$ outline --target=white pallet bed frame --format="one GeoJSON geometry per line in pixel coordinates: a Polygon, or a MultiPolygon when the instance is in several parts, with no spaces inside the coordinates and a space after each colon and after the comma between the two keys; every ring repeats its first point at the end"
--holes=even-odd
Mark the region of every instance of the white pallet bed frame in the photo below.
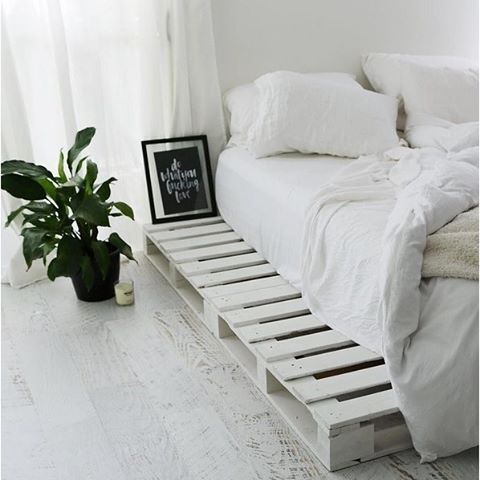
{"type": "Polygon", "coordinates": [[[287,422],[328,469],[333,471],[412,447],[411,438],[397,404],[382,357],[324,325],[310,313],[299,292],[280,276],[273,267],[246,243],[219,216],[202,219],[144,226],[144,251],[146,256],[164,276],[206,326],[223,344],[272,403],[287,422]]]}

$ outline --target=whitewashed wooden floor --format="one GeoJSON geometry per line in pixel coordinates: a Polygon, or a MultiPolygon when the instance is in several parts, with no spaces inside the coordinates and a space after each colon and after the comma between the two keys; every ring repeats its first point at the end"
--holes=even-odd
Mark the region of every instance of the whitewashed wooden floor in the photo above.
{"type": "Polygon", "coordinates": [[[61,279],[52,284],[46,281],[21,290],[2,287],[2,480],[154,480],[204,480],[373,479],[439,479],[478,479],[478,450],[474,449],[434,464],[421,465],[412,450],[333,473],[328,473],[282,421],[273,408],[176,294],[142,257],[139,264],[122,265],[134,279],[137,302],[134,307],[117,307],[113,300],[93,305],[77,301],[69,280],[61,279]]]}

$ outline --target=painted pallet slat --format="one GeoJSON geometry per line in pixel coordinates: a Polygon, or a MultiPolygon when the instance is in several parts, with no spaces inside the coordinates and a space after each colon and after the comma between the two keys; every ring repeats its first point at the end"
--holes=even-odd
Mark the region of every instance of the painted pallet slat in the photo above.
{"type": "Polygon", "coordinates": [[[145,253],[179,293],[195,311],[199,317],[231,354],[328,469],[334,470],[404,449],[411,445],[408,430],[398,410],[396,398],[390,386],[387,370],[380,355],[356,344],[352,340],[322,323],[309,310],[299,291],[282,278],[268,262],[241,239],[221,218],[217,218],[144,228],[145,253]]]}
{"type": "Polygon", "coordinates": [[[317,318],[310,314],[306,315],[259,324],[249,325],[242,327],[238,329],[239,336],[245,339],[246,342],[251,343],[267,340],[278,337],[292,334],[294,332],[302,333],[303,331],[325,327],[317,318]]]}
{"type": "Polygon", "coordinates": [[[181,239],[207,235],[215,233],[227,232],[232,230],[227,224],[223,223],[217,223],[210,225],[203,225],[186,228],[172,230],[168,230],[151,233],[152,241],[160,242],[166,240],[181,239]]]}
{"type": "Polygon", "coordinates": [[[168,253],[209,246],[219,245],[242,240],[235,232],[231,231],[229,232],[209,235],[205,236],[176,240],[163,241],[160,245],[168,253]]]}
{"type": "Polygon", "coordinates": [[[171,254],[171,260],[179,264],[199,260],[205,260],[240,254],[253,252],[253,248],[241,240],[241,242],[229,243],[221,245],[211,246],[192,249],[184,251],[175,252],[171,254]]]}
{"type": "Polygon", "coordinates": [[[213,217],[208,217],[197,219],[174,222],[165,223],[159,224],[152,224],[144,225],[144,232],[148,234],[153,234],[157,232],[165,231],[170,230],[175,230],[197,226],[202,225],[207,225],[217,223],[224,223],[221,216],[215,216],[213,217]]]}
{"type": "Polygon", "coordinates": [[[224,285],[203,288],[201,292],[204,298],[211,299],[217,297],[251,291],[258,289],[272,287],[280,285],[286,285],[287,283],[280,275],[276,275],[268,277],[231,283],[224,285]]]}
{"type": "Polygon", "coordinates": [[[212,298],[212,305],[220,311],[227,311],[242,307],[248,307],[260,305],[267,302],[273,302],[292,299],[300,296],[299,291],[291,285],[288,284],[284,285],[258,289],[253,291],[244,292],[212,298]]]}
{"type": "Polygon", "coordinates": [[[340,402],[334,399],[316,403],[312,405],[314,416],[322,422],[328,429],[337,429],[356,422],[362,422],[398,412],[398,402],[392,389],[340,402]]]}
{"type": "Polygon", "coordinates": [[[201,275],[197,275],[189,278],[189,280],[195,287],[199,288],[220,285],[247,280],[270,276],[276,274],[275,269],[269,264],[265,263],[263,264],[223,271],[213,272],[201,275]]]}
{"type": "Polygon", "coordinates": [[[366,389],[390,382],[385,364],[374,367],[347,373],[337,375],[317,380],[313,377],[294,388],[294,389],[301,400],[306,403],[310,403],[328,398],[334,397],[359,390],[366,389]]]}
{"type": "Polygon", "coordinates": [[[238,268],[244,266],[250,266],[265,263],[265,260],[257,253],[247,253],[247,254],[202,261],[189,262],[184,264],[180,264],[178,267],[181,272],[188,277],[195,275],[206,273],[212,273],[225,270],[238,268]]]}
{"type": "Polygon", "coordinates": [[[254,323],[282,318],[309,313],[309,311],[303,299],[299,298],[266,305],[236,310],[225,313],[224,317],[226,321],[235,327],[238,327],[254,323]]]}
{"type": "Polygon", "coordinates": [[[324,350],[341,347],[353,344],[351,340],[335,330],[328,330],[321,332],[315,333],[308,335],[282,340],[271,340],[267,342],[263,342],[256,347],[259,354],[265,361],[270,362],[287,358],[299,355],[303,355],[324,350]]]}
{"type": "Polygon", "coordinates": [[[381,356],[361,346],[351,346],[353,347],[298,359],[294,358],[277,362],[272,368],[283,380],[289,380],[303,376],[316,374],[328,371],[352,366],[361,363],[373,361],[381,359],[381,356]]]}

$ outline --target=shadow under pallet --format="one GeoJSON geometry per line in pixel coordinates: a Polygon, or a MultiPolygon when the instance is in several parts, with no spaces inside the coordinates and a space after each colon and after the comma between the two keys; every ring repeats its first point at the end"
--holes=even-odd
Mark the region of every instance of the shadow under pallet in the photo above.
{"type": "Polygon", "coordinates": [[[158,269],[198,317],[225,347],[276,408],[290,426],[329,470],[334,471],[412,447],[411,439],[390,384],[383,358],[320,322],[308,309],[299,291],[277,274],[275,269],[226,224],[221,217],[144,226],[144,252],[153,265],[158,269]]]}

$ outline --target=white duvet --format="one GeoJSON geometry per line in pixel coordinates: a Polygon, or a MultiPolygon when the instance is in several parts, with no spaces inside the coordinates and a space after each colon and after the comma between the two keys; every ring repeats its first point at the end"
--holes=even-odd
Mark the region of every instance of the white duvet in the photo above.
{"type": "Polygon", "coordinates": [[[435,148],[428,147],[413,149],[399,146],[380,156],[366,156],[353,162],[332,182],[319,191],[309,210],[304,238],[303,279],[303,292],[312,311],[325,322],[358,342],[384,355],[394,389],[412,436],[414,445],[424,462],[455,453],[478,444],[478,306],[472,309],[472,297],[478,299],[478,281],[456,279],[461,288],[451,289],[451,279],[436,278],[422,281],[421,272],[426,236],[449,222],[458,214],[478,204],[478,124],[469,124],[462,127],[444,126],[441,142],[433,142],[431,137],[422,139],[422,130],[411,125],[410,133],[425,145],[434,144],[435,148]],[[458,315],[452,316],[444,306],[454,302],[458,315]]]}

